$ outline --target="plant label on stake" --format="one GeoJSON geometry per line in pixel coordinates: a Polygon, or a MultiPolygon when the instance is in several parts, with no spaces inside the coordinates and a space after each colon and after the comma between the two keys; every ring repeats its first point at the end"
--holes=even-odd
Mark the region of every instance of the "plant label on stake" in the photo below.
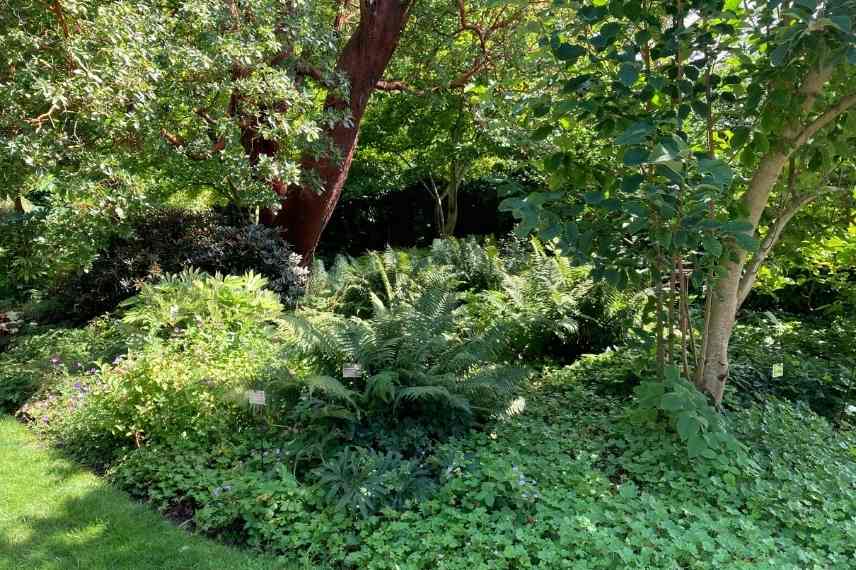
{"type": "Polygon", "coordinates": [[[262,406],[266,406],[266,395],[265,391],[261,390],[247,390],[247,396],[248,400],[251,405],[262,406]]]}
{"type": "Polygon", "coordinates": [[[772,367],[772,378],[779,378],[783,377],[784,369],[783,363],[775,363],[772,367]]]}
{"type": "Polygon", "coordinates": [[[363,370],[361,365],[356,363],[350,364],[345,364],[342,369],[342,374],[344,378],[360,378],[363,374],[363,370]]]}

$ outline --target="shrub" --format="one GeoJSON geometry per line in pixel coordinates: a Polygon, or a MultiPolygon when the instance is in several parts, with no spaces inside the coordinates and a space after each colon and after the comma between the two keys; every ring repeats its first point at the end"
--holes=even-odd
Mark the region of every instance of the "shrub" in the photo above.
{"type": "Polygon", "coordinates": [[[193,333],[198,334],[213,332],[218,335],[224,333],[258,333],[281,316],[282,306],[274,293],[265,289],[268,280],[251,272],[243,276],[221,275],[209,276],[194,270],[189,270],[173,276],[167,275],[157,283],[144,285],[139,294],[122,303],[126,310],[122,321],[139,328],[148,336],[170,337],[176,333],[183,333],[185,337],[193,333]]]}
{"type": "Polygon", "coordinates": [[[344,447],[336,455],[316,469],[313,474],[317,485],[317,491],[326,503],[339,509],[366,518],[387,509],[397,510],[411,508],[432,494],[436,486],[435,478],[427,466],[414,459],[405,459],[397,452],[382,453],[371,449],[356,447],[344,447]]]}
{"type": "Polygon", "coordinates": [[[588,352],[599,352],[611,346],[619,344],[627,338],[627,328],[632,325],[638,313],[631,295],[621,293],[603,283],[594,283],[588,276],[588,268],[571,266],[567,260],[547,254],[536,242],[525,269],[518,273],[505,273],[499,289],[467,294],[464,325],[476,331],[501,323],[508,339],[509,355],[526,360],[536,360],[553,358],[568,361],[588,352]]]}
{"type": "Polygon", "coordinates": [[[103,363],[110,361],[126,351],[124,334],[116,322],[105,319],[98,319],[81,329],[49,329],[17,336],[8,350],[0,354],[0,411],[13,412],[39,391],[47,389],[69,376],[73,377],[93,372],[103,363]]]}
{"type": "Polygon", "coordinates": [[[225,225],[218,215],[174,209],[161,209],[148,212],[130,221],[132,228],[129,235],[117,237],[100,253],[88,271],[80,272],[61,283],[54,291],[62,304],[77,319],[83,320],[115,308],[119,302],[136,294],[145,283],[156,282],[166,274],[193,268],[212,273],[242,274],[250,270],[256,271],[267,278],[269,286],[278,293],[284,302],[293,304],[301,293],[308,271],[298,266],[299,258],[278,236],[275,230],[256,226],[240,227],[225,225]]]}
{"type": "Polygon", "coordinates": [[[210,277],[190,272],[144,287],[138,299],[134,300],[126,317],[129,324],[140,328],[141,333],[132,337],[132,349],[126,358],[85,377],[64,377],[28,406],[27,413],[36,420],[33,427],[75,456],[89,463],[109,464],[131,447],[149,443],[168,442],[188,435],[203,436],[232,429],[248,416],[245,392],[279,362],[279,351],[272,338],[276,330],[269,324],[278,317],[281,307],[273,292],[263,290],[264,280],[251,274],[245,277],[210,277]]]}
{"type": "Polygon", "coordinates": [[[628,408],[619,400],[598,395],[578,382],[586,376],[585,366],[548,371],[527,394],[527,407],[522,415],[494,419],[485,431],[472,431],[438,445],[426,457],[415,460],[364,449],[343,450],[301,482],[283,460],[286,432],[276,436],[246,429],[216,438],[180,438],[171,445],[135,449],[114,471],[114,481],[173,514],[187,504],[197,527],[225,539],[280,553],[284,563],[302,563],[316,567],[353,567],[381,569],[568,567],[607,568],[638,566],[650,568],[682,568],[739,567],[753,561],[775,568],[847,567],[855,552],[856,525],[850,516],[856,507],[856,443],[851,434],[836,431],[806,408],[775,401],[722,417],[723,428],[744,443],[744,454],[757,466],[744,471],[704,455],[690,459],[685,441],[672,429],[641,430],[627,419],[628,408]]]}
{"type": "Polygon", "coordinates": [[[69,201],[66,195],[57,191],[52,177],[46,177],[38,182],[40,193],[46,196],[28,213],[0,214],[0,266],[5,269],[0,275],[0,298],[4,297],[25,300],[32,290],[50,290],[73,274],[87,270],[100,249],[118,236],[127,236],[129,227],[128,218],[145,208],[145,200],[138,180],[120,175],[108,182],[96,183],[83,180],[75,182],[74,201],[69,201]]]}
{"type": "Polygon", "coordinates": [[[474,238],[448,238],[434,240],[430,249],[429,258],[431,264],[448,266],[452,268],[463,289],[473,291],[481,291],[499,288],[506,274],[506,270],[500,257],[498,247],[489,241],[484,245],[479,244],[474,238]]]}

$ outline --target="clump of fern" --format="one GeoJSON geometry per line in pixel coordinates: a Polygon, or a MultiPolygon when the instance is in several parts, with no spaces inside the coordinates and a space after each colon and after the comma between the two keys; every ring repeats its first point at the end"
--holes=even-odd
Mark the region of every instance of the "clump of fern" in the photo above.
{"type": "Polygon", "coordinates": [[[372,295],[390,303],[428,287],[434,282],[454,278],[446,267],[427,262],[424,255],[416,251],[396,250],[388,247],[384,252],[370,252],[359,258],[337,256],[329,271],[320,261],[316,263],[312,277],[307,288],[308,292],[304,307],[350,316],[369,317],[373,314],[372,295]]]}
{"type": "Polygon", "coordinates": [[[551,255],[537,240],[533,240],[526,264],[516,272],[506,272],[498,288],[469,294],[463,313],[465,327],[472,332],[499,327],[505,331],[508,341],[506,346],[511,353],[505,356],[528,360],[554,359],[570,360],[584,353],[602,349],[622,342],[629,322],[633,320],[639,305],[631,301],[631,297],[603,283],[592,281],[588,268],[571,265],[567,258],[551,255]]]}
{"type": "Polygon", "coordinates": [[[508,274],[504,261],[501,257],[499,249],[490,239],[483,245],[473,238],[448,238],[434,240],[429,253],[429,262],[438,265],[448,266],[459,280],[465,290],[476,291],[490,290],[499,288],[503,280],[508,274]]]}
{"type": "Polygon", "coordinates": [[[418,292],[396,294],[390,283],[391,298],[383,299],[371,291],[372,315],[366,318],[309,310],[286,319],[296,351],[319,373],[298,380],[302,390],[300,401],[304,420],[331,421],[341,427],[343,421],[352,428],[382,419],[415,419],[438,426],[467,425],[501,410],[509,401],[514,389],[527,375],[526,369],[502,364],[497,360],[502,352],[501,331],[490,330],[473,338],[463,338],[456,329],[455,314],[459,295],[448,281],[438,281],[426,285],[418,292]],[[344,378],[344,367],[357,365],[363,373],[356,378],[344,378]]]}

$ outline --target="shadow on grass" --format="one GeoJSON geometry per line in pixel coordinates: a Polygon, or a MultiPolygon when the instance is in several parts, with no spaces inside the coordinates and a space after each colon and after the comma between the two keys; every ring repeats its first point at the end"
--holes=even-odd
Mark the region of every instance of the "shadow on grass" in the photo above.
{"type": "Polygon", "coordinates": [[[106,570],[139,569],[187,570],[224,569],[268,570],[288,567],[271,558],[250,552],[229,548],[175,527],[149,508],[133,501],[125,494],[110,487],[91,473],[60,457],[58,453],[38,446],[24,427],[0,417],[0,570],[15,569],[39,570],[68,569],[106,570]]]}

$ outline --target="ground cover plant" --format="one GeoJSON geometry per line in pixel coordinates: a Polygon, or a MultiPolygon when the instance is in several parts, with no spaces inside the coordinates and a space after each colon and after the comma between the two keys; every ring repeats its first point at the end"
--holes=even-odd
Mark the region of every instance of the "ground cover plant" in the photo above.
{"type": "MultiPolygon", "coordinates": [[[[763,313],[745,322],[735,345],[742,364],[734,386],[753,382],[752,398],[734,398],[726,412],[718,412],[673,368],[667,384],[657,382],[650,347],[619,335],[603,354],[583,356],[569,366],[543,342],[533,346],[523,325],[542,309],[548,322],[554,309],[536,295],[482,318],[486,296],[509,295],[510,280],[542,275],[551,257],[537,241],[522,253],[504,253],[490,243],[450,242],[425,250],[383,252],[319,268],[296,312],[286,312],[262,276],[213,276],[191,271],[147,285],[115,313],[80,329],[27,336],[0,357],[6,367],[36,359],[31,375],[39,381],[20,412],[40,435],[67,454],[104,472],[110,482],[189,528],[224,541],[275,554],[289,564],[331,568],[598,567],[632,564],[650,567],[837,567],[853,556],[856,453],[847,407],[851,377],[834,371],[852,371],[847,319],[809,335],[800,321],[783,322],[763,313]],[[65,368],[38,342],[60,349],[66,336],[80,354],[105,354],[94,368],[65,368]],[[792,355],[784,379],[770,378],[770,368],[782,351],[792,355]],[[482,262],[447,266],[448,255],[463,253],[482,262]],[[266,406],[248,404],[248,389],[266,391],[266,406]],[[357,366],[361,374],[345,377],[342,369],[357,366]],[[837,360],[824,359],[827,342],[837,360]]],[[[599,297],[584,269],[567,269],[557,305],[573,316],[586,296],[599,297]]],[[[586,347],[587,338],[568,336],[564,341],[586,347]]],[[[562,282],[560,261],[548,272],[562,282]]],[[[532,284],[549,294],[548,279],[532,284]]]]}

